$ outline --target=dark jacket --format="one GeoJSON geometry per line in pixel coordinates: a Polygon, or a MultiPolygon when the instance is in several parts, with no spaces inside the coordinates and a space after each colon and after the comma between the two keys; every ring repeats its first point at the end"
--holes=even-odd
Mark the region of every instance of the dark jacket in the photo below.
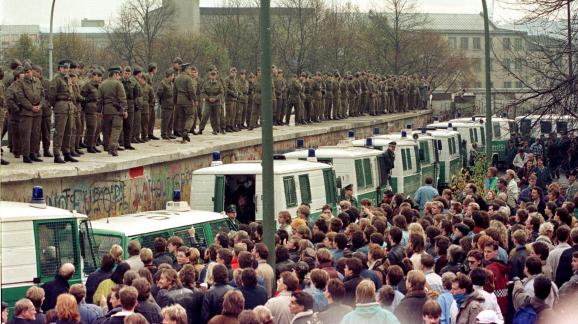
{"type": "Polygon", "coordinates": [[[325,311],[318,313],[319,320],[323,323],[340,323],[344,316],[354,310],[350,306],[339,303],[333,303],[328,305],[327,309],[325,311]]]}
{"type": "Polygon", "coordinates": [[[363,279],[359,275],[355,275],[350,277],[346,277],[344,281],[344,285],[346,290],[346,292],[343,303],[352,307],[354,307],[355,303],[356,289],[358,285],[363,279]]]}
{"type": "Polygon", "coordinates": [[[30,324],[35,323],[35,321],[27,320],[15,317],[14,318],[8,321],[7,323],[10,324],[30,324]]]}
{"type": "Polygon", "coordinates": [[[389,173],[390,170],[394,168],[395,154],[393,151],[392,153],[389,149],[385,151],[383,155],[384,157],[384,169],[386,173],[389,173]]]}
{"type": "Polygon", "coordinates": [[[211,318],[216,315],[221,314],[224,297],[225,293],[234,288],[228,285],[216,284],[205,294],[202,307],[202,319],[206,322],[211,318]]]}
{"type": "Polygon", "coordinates": [[[251,310],[257,306],[261,305],[265,305],[268,299],[266,289],[262,286],[256,285],[252,287],[244,287],[239,289],[243,295],[245,299],[245,304],[244,309],[251,310]]]}
{"type": "Polygon", "coordinates": [[[339,275],[337,271],[333,266],[333,264],[330,260],[330,262],[322,263],[319,264],[318,268],[326,271],[331,279],[335,279],[339,278],[339,275]]]}
{"type": "Polygon", "coordinates": [[[60,294],[67,293],[70,287],[68,281],[64,278],[59,275],[56,275],[55,279],[51,281],[45,283],[42,287],[45,292],[45,299],[41,307],[44,312],[54,308],[56,304],[57,298],[60,294]]]}
{"type": "Polygon", "coordinates": [[[108,322],[112,316],[122,311],[123,310],[119,307],[118,307],[111,310],[106,314],[95,321],[94,324],[99,324],[108,323],[108,322]]]}
{"type": "Polygon", "coordinates": [[[279,277],[281,273],[287,271],[292,271],[293,269],[293,265],[296,263],[291,260],[292,259],[287,259],[287,260],[279,262],[277,262],[275,268],[276,272],[276,276],[279,277]]]}
{"type": "Polygon", "coordinates": [[[525,278],[524,269],[525,265],[525,261],[529,254],[528,250],[524,245],[515,247],[513,252],[509,258],[508,262],[509,270],[509,278],[519,277],[520,278],[525,278]]]}
{"type": "Polygon", "coordinates": [[[561,254],[559,262],[556,273],[556,280],[555,282],[558,287],[562,287],[563,284],[570,280],[573,275],[571,261],[572,263],[572,254],[578,250],[578,244],[574,244],[571,248],[567,249],[561,254]]]}
{"type": "Polygon", "coordinates": [[[423,322],[422,313],[423,306],[427,300],[427,296],[425,290],[419,290],[417,291],[409,291],[401,301],[399,305],[396,308],[394,314],[399,319],[400,323],[417,324],[423,322]]]}
{"type": "Polygon", "coordinates": [[[443,254],[445,255],[441,255],[435,262],[435,269],[434,269],[436,273],[440,274],[442,269],[448,264],[447,255],[443,254]]]}
{"type": "Polygon", "coordinates": [[[85,322],[81,321],[75,321],[69,320],[71,321],[63,320],[58,319],[55,323],[58,324],[85,324],[85,322]]]}
{"type": "Polygon", "coordinates": [[[150,324],[155,324],[162,323],[163,318],[161,313],[161,309],[158,304],[149,300],[139,300],[136,309],[135,307],[135,312],[140,314],[144,316],[150,324]]]}
{"type": "Polygon", "coordinates": [[[446,266],[441,269],[439,274],[442,275],[447,272],[452,272],[455,274],[457,274],[459,272],[466,273],[466,271],[464,266],[462,263],[448,262],[446,266]]]}
{"type": "Polygon", "coordinates": [[[158,253],[154,255],[153,264],[158,267],[160,264],[165,263],[166,263],[172,266],[174,261],[173,256],[169,253],[167,252],[163,252],[165,253],[158,253]]]}
{"type": "Polygon", "coordinates": [[[200,323],[201,316],[201,312],[203,305],[204,294],[199,290],[194,291],[187,288],[173,288],[171,289],[161,289],[157,294],[157,302],[161,308],[172,305],[177,304],[181,305],[187,312],[188,323],[200,323]]]}
{"type": "Polygon", "coordinates": [[[93,296],[98,287],[99,284],[103,281],[110,278],[112,273],[111,271],[109,272],[101,271],[103,270],[99,269],[94,272],[88,276],[86,283],[86,291],[87,289],[86,297],[85,299],[87,303],[93,303],[93,296]]]}
{"type": "Polygon", "coordinates": [[[390,265],[397,265],[402,266],[404,257],[403,246],[400,244],[396,244],[398,245],[393,246],[388,253],[387,257],[389,261],[390,265]]]}

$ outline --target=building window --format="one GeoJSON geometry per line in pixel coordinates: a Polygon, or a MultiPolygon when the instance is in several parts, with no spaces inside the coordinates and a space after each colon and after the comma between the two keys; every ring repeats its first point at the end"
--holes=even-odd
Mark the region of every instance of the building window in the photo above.
{"type": "Polygon", "coordinates": [[[517,38],[515,39],[514,48],[517,50],[522,50],[523,48],[523,39],[521,38],[517,38]]]}
{"type": "Polygon", "coordinates": [[[476,72],[480,72],[482,71],[482,67],[481,60],[480,58],[475,58],[474,60],[473,58],[473,63],[474,71],[476,72]]]}
{"type": "Polygon", "coordinates": [[[503,62],[503,66],[505,70],[509,71],[511,66],[511,60],[509,58],[505,58],[503,62]]]}
{"type": "Polygon", "coordinates": [[[473,40],[473,49],[478,50],[482,49],[481,48],[481,38],[479,37],[474,37],[473,40]]]}
{"type": "Polygon", "coordinates": [[[516,88],[523,88],[523,85],[521,81],[516,81],[516,88]]]}
{"type": "Polygon", "coordinates": [[[460,48],[463,49],[468,49],[469,42],[469,38],[465,37],[461,37],[460,40],[460,48]]]}
{"type": "Polygon", "coordinates": [[[512,88],[512,82],[510,81],[504,81],[504,88],[512,88]]]}
{"type": "Polygon", "coordinates": [[[516,71],[522,71],[522,60],[521,58],[517,58],[514,63],[514,67],[516,71]]]}
{"type": "Polygon", "coordinates": [[[503,44],[503,49],[506,50],[510,50],[511,46],[511,42],[510,38],[504,38],[502,42],[503,44]]]}
{"type": "Polygon", "coordinates": [[[457,48],[457,38],[455,37],[450,37],[448,38],[449,42],[450,48],[454,49],[457,48]]]}

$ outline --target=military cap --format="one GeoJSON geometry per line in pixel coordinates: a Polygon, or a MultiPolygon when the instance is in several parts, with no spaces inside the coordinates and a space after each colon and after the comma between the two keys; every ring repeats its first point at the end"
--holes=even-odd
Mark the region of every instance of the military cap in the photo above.
{"type": "Polygon", "coordinates": [[[79,67],[78,63],[74,61],[70,61],[70,68],[72,69],[77,68],[79,67]]]}
{"type": "Polygon", "coordinates": [[[103,71],[102,70],[98,68],[94,68],[93,70],[92,68],[91,74],[93,75],[97,75],[101,76],[103,75],[103,71]]]}
{"type": "Polygon", "coordinates": [[[168,68],[165,72],[165,77],[167,77],[174,74],[175,72],[173,68],[168,68]]]}
{"type": "Polygon", "coordinates": [[[305,72],[301,72],[300,76],[301,75],[303,77],[307,77],[307,73],[305,72]]]}
{"type": "Polygon", "coordinates": [[[237,71],[236,67],[231,67],[230,70],[230,72],[237,72],[237,71]]]}
{"type": "Polygon", "coordinates": [[[125,72],[132,72],[132,68],[129,66],[125,66],[123,70],[125,72]]]}
{"type": "Polygon", "coordinates": [[[242,69],[238,72],[241,74],[246,74],[246,70],[244,69],[242,69]]]}
{"type": "Polygon", "coordinates": [[[36,64],[34,64],[33,66],[32,64],[32,69],[36,71],[41,72],[43,71],[42,67],[36,64]]]}
{"type": "Polygon", "coordinates": [[[22,66],[18,66],[13,72],[13,74],[14,78],[18,77],[20,74],[24,73],[24,70],[22,66]]]}
{"type": "Polygon", "coordinates": [[[176,57],[174,58],[172,63],[181,64],[183,63],[183,61],[180,57],[176,57]]]}
{"type": "Polygon", "coordinates": [[[353,190],[353,188],[352,184],[349,184],[343,188],[346,190],[353,190]]]}
{"type": "Polygon", "coordinates": [[[120,73],[121,71],[121,67],[117,66],[111,66],[113,67],[109,67],[108,72],[111,73],[120,73]]]}
{"type": "Polygon", "coordinates": [[[398,144],[394,141],[391,142],[387,145],[391,145],[395,146],[398,144]]]}
{"type": "Polygon", "coordinates": [[[32,65],[28,62],[24,63],[22,67],[24,72],[26,72],[32,69],[32,65]]]}
{"type": "Polygon", "coordinates": [[[133,69],[133,75],[136,75],[142,72],[142,68],[139,66],[134,66],[133,69]]]}
{"type": "Polygon", "coordinates": [[[157,63],[153,62],[152,62],[148,64],[148,72],[152,71],[152,70],[157,68],[157,63]]]}
{"type": "Polygon", "coordinates": [[[233,204],[231,204],[227,206],[225,210],[226,212],[227,213],[236,212],[236,206],[233,204]]]}
{"type": "Polygon", "coordinates": [[[19,60],[15,58],[11,60],[10,65],[10,69],[15,70],[17,67],[22,66],[22,62],[19,60]]]}
{"type": "Polygon", "coordinates": [[[58,67],[69,68],[70,68],[70,60],[66,59],[64,60],[60,60],[58,63],[58,67]]]}
{"type": "Polygon", "coordinates": [[[188,63],[183,63],[182,62],[181,67],[183,71],[191,67],[191,63],[190,63],[186,62],[188,63]]]}

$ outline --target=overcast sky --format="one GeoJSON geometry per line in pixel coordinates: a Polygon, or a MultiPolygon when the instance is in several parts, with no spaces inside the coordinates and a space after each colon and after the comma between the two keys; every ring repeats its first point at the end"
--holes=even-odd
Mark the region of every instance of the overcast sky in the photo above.
{"type": "MultiPolygon", "coordinates": [[[[57,30],[59,26],[79,26],[82,18],[108,20],[113,17],[124,0],[56,0],[54,23],[57,30]]],[[[35,24],[49,26],[51,0],[0,0],[0,24],[35,24]]],[[[481,0],[418,0],[419,7],[421,12],[442,13],[471,13],[475,14],[481,12],[481,0]]],[[[495,0],[494,11],[494,21],[512,21],[522,16],[521,12],[505,8],[495,0]]],[[[383,0],[351,0],[364,11],[371,9],[378,9],[383,0]]],[[[202,7],[215,6],[221,4],[222,0],[200,0],[202,7]]],[[[332,0],[344,4],[348,0],[332,0]]],[[[491,12],[492,0],[487,0],[491,12]]]]}

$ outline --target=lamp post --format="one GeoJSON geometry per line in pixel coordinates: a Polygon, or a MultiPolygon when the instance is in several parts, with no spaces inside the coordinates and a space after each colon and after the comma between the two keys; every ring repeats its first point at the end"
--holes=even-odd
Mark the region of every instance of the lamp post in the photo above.
{"type": "Polygon", "coordinates": [[[275,233],[274,198],[273,169],[273,143],[272,112],[272,73],[270,15],[270,0],[260,0],[260,33],[261,55],[261,68],[262,72],[260,85],[261,89],[261,114],[262,136],[262,154],[263,198],[263,241],[269,250],[268,263],[275,269],[275,241],[274,237],[275,233]]]}
{"type": "Polygon", "coordinates": [[[56,0],[52,0],[51,12],[50,19],[49,36],[48,51],[48,55],[49,75],[49,79],[52,80],[53,76],[53,19],[55,3],[56,0]]]}
{"type": "Polygon", "coordinates": [[[486,119],[485,123],[486,147],[486,161],[491,161],[492,157],[491,155],[492,153],[492,111],[491,88],[490,54],[490,49],[491,43],[489,29],[489,22],[487,5],[486,0],[482,0],[483,12],[484,23],[485,45],[485,96],[486,106],[485,113],[486,119]]]}

